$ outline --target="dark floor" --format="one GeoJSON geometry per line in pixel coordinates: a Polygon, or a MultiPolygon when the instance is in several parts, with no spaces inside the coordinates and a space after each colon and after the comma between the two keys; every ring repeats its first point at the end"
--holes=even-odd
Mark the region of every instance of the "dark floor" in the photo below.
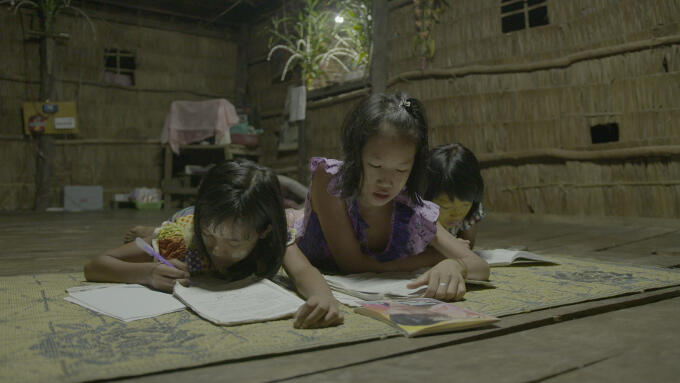
{"type": "MultiPolygon", "coordinates": [[[[138,382],[199,381],[203,382],[284,380],[308,382],[382,381],[387,382],[449,382],[453,381],[480,382],[665,382],[678,381],[680,372],[680,286],[654,291],[505,317],[497,328],[410,339],[400,337],[301,353],[229,363],[124,380],[138,382]]],[[[495,214],[480,222],[478,242],[480,248],[521,247],[544,255],[569,255],[622,263],[677,267],[680,263],[680,220],[571,218],[544,216],[512,216],[495,214]]],[[[91,213],[17,213],[0,215],[0,247],[3,260],[0,264],[0,276],[31,273],[76,271],[81,269],[86,259],[120,243],[126,229],[137,224],[157,225],[167,217],[165,212],[152,211],[119,210],[91,213]]]]}

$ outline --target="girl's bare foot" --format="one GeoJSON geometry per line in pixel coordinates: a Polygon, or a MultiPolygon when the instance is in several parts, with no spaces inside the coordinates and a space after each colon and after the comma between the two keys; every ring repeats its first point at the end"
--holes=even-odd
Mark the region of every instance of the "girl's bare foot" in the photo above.
{"type": "Polygon", "coordinates": [[[139,237],[143,239],[148,242],[149,242],[153,235],[155,228],[151,226],[134,226],[127,231],[124,235],[123,239],[124,243],[133,242],[135,238],[139,237]]]}

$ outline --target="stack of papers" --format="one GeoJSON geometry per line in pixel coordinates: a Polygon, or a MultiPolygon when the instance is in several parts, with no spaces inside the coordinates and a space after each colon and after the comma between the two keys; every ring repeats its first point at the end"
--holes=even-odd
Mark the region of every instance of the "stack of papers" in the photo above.
{"type": "Polygon", "coordinates": [[[68,295],[65,300],[79,305],[98,313],[110,316],[126,322],[153,317],[164,314],[185,310],[185,305],[170,294],[152,290],[144,286],[136,284],[97,284],[95,285],[80,286],[67,289],[68,295]]]}
{"type": "Polygon", "coordinates": [[[421,296],[425,291],[427,287],[420,287],[416,289],[410,289],[405,286],[414,279],[414,274],[410,273],[360,273],[358,274],[351,274],[342,276],[338,275],[323,275],[329,286],[334,292],[338,292],[368,301],[393,298],[416,297],[421,296]]]}
{"type": "MultiPolygon", "coordinates": [[[[351,274],[342,276],[338,275],[324,275],[324,276],[336,299],[342,303],[354,307],[359,306],[361,302],[379,300],[403,298],[413,298],[422,297],[428,286],[421,286],[415,289],[410,289],[405,286],[416,278],[421,272],[396,272],[394,273],[367,273],[351,274]]],[[[479,285],[489,287],[496,287],[492,282],[473,280],[466,280],[466,284],[479,285]]]]}

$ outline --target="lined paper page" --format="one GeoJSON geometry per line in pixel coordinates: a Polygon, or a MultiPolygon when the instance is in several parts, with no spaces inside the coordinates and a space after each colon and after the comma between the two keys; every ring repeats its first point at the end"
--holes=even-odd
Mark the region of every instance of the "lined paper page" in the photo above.
{"type": "Polygon", "coordinates": [[[192,287],[185,287],[177,284],[173,294],[202,317],[217,324],[228,325],[253,322],[259,322],[292,316],[304,301],[291,292],[266,279],[249,284],[240,283],[236,285],[213,279],[192,279],[192,287]]]}

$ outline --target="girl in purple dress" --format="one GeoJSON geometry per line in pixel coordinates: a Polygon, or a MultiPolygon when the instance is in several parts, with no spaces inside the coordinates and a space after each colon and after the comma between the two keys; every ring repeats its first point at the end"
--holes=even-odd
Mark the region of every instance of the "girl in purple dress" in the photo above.
{"type": "Polygon", "coordinates": [[[424,110],[419,101],[400,93],[393,95],[377,94],[363,99],[344,121],[342,135],[344,161],[322,158],[312,158],[310,168],[313,178],[305,205],[304,216],[295,222],[298,249],[315,265],[321,269],[349,273],[397,271],[411,271],[425,267],[431,268],[410,284],[410,288],[427,285],[425,296],[448,300],[461,299],[465,292],[464,278],[487,280],[489,275],[489,268],[485,261],[472,252],[464,241],[455,238],[438,223],[439,207],[435,204],[421,199],[417,191],[422,190],[428,153],[428,133],[424,110]]]}

